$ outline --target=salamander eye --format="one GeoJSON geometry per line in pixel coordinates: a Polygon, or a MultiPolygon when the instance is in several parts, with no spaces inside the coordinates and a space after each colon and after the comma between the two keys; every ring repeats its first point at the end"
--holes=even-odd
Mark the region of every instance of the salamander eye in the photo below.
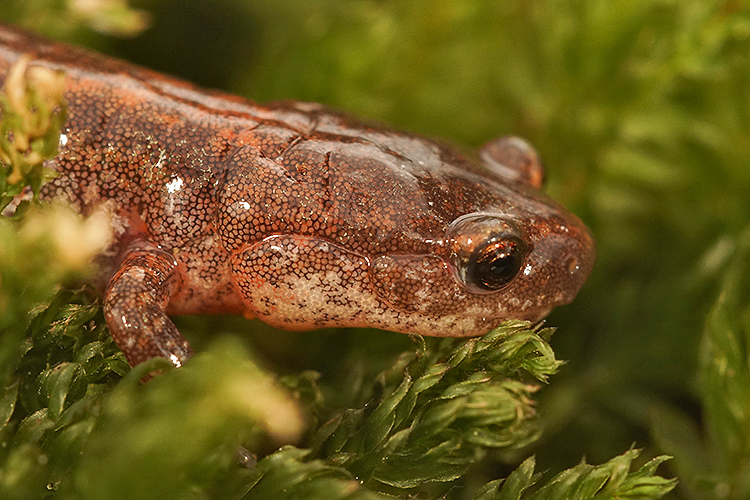
{"type": "Polygon", "coordinates": [[[521,231],[513,221],[499,214],[483,213],[472,213],[460,217],[451,224],[444,238],[449,251],[449,260],[455,275],[466,288],[475,293],[488,293],[500,290],[509,284],[518,274],[530,250],[529,245],[525,242],[521,231]]]}
{"type": "Polygon", "coordinates": [[[466,279],[473,286],[489,291],[499,290],[513,280],[520,270],[526,253],[525,244],[518,238],[512,237],[488,242],[476,249],[467,262],[466,279]]]}

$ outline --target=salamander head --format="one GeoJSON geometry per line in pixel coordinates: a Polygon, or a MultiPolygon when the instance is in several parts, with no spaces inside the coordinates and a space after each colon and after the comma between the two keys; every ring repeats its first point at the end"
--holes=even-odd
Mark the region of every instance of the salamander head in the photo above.
{"type": "MultiPolygon", "coordinates": [[[[589,275],[595,259],[595,245],[589,231],[579,219],[557,204],[536,191],[544,177],[533,149],[517,138],[506,138],[491,143],[482,150],[489,179],[474,189],[476,195],[471,198],[472,212],[455,214],[440,238],[435,238],[430,252],[422,255],[386,255],[376,258],[369,267],[373,287],[380,298],[394,308],[426,318],[417,329],[423,334],[453,336],[483,333],[507,318],[539,320],[557,306],[571,302],[589,275]]],[[[461,198],[470,197],[463,178],[450,180],[453,190],[461,198]]]]}
{"type": "MultiPolygon", "coordinates": [[[[234,279],[251,313],[270,323],[289,330],[331,326],[367,326],[389,330],[438,336],[469,336],[482,334],[509,318],[539,320],[557,306],[571,302],[587,277],[596,258],[592,236],[579,219],[537,191],[544,177],[535,152],[517,138],[499,139],[481,149],[482,164],[473,164],[446,148],[418,137],[372,132],[365,145],[302,141],[285,155],[295,158],[295,170],[281,162],[283,179],[271,183],[288,183],[286,190],[297,189],[309,180],[303,176],[316,169],[326,172],[326,196],[319,204],[312,194],[268,204],[263,214],[252,208],[254,220],[278,232],[234,251],[233,264],[234,279]],[[295,230],[295,221],[284,215],[284,205],[297,204],[296,213],[305,212],[303,231],[295,230]],[[313,152],[326,161],[319,166],[312,165],[313,152]]],[[[242,200],[258,196],[243,189],[242,200]]]]}

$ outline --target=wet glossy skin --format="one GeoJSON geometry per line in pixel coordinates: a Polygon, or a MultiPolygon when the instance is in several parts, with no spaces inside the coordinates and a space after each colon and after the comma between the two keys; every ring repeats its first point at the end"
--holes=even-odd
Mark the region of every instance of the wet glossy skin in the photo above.
{"type": "Polygon", "coordinates": [[[103,203],[115,216],[116,242],[102,259],[102,273],[109,282],[103,299],[110,332],[132,365],[155,356],[165,356],[179,366],[193,351],[166,314],[222,312],[243,313],[284,329],[309,329],[328,326],[362,326],[440,336],[479,336],[507,318],[540,319],[554,307],[572,301],[595,261],[593,239],[580,220],[538,192],[543,176],[535,151],[514,137],[491,142],[479,152],[479,159],[465,158],[446,146],[414,135],[371,127],[316,104],[288,102],[261,106],[238,97],[200,89],[157,73],[76,48],[45,41],[12,28],[0,26],[0,81],[20,55],[31,54],[34,63],[67,71],[69,116],[53,166],[62,174],[44,188],[44,197],[63,196],[85,214],[103,203]]]}

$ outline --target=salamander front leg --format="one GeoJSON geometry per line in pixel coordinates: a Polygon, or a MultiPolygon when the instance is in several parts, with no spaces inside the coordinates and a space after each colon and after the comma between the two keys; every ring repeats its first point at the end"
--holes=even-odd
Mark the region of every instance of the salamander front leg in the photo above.
{"type": "Polygon", "coordinates": [[[141,244],[131,247],[120,267],[111,279],[104,298],[104,313],[111,335],[132,366],[157,356],[167,358],[178,367],[194,354],[193,349],[165,313],[165,309],[177,284],[179,276],[176,271],[177,263],[171,254],[152,245],[141,244]]]}

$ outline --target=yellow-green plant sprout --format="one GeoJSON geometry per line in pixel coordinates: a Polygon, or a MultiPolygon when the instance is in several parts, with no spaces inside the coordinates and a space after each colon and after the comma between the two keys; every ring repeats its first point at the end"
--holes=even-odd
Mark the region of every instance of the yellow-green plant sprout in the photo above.
{"type": "Polygon", "coordinates": [[[12,199],[28,185],[37,195],[43,182],[54,176],[54,171],[44,167],[44,162],[56,155],[61,128],[65,121],[67,107],[63,97],[65,86],[65,76],[63,72],[29,64],[30,57],[23,57],[12,66],[6,77],[0,96],[0,194],[0,209],[5,208],[12,199]]]}

